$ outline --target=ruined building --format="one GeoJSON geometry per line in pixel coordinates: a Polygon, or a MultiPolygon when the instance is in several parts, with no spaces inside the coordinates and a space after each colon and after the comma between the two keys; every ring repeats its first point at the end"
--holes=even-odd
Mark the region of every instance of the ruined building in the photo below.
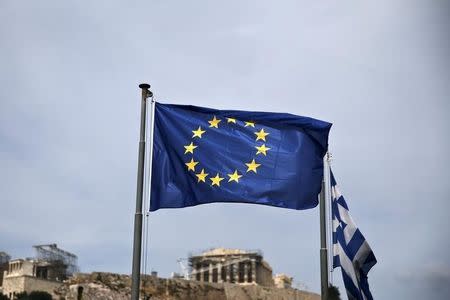
{"type": "Polygon", "coordinates": [[[277,288],[282,288],[284,289],[293,287],[292,286],[293,278],[285,274],[277,274],[273,277],[274,279],[274,283],[277,288]]]}
{"type": "Polygon", "coordinates": [[[78,270],[77,265],[77,259],[76,255],[58,248],[56,244],[42,245],[33,246],[37,255],[33,258],[17,259],[9,260],[7,267],[3,274],[2,288],[2,292],[11,299],[14,299],[15,295],[21,292],[44,291],[48,292],[52,294],[54,290],[62,284],[63,280],[65,280],[78,270]]]}
{"type": "Polygon", "coordinates": [[[191,280],[206,282],[222,283],[224,282],[240,284],[251,284],[265,286],[274,286],[274,282],[272,276],[272,269],[268,263],[263,260],[263,256],[261,251],[252,251],[236,249],[215,248],[197,255],[192,255],[189,257],[190,275],[191,280]]]}

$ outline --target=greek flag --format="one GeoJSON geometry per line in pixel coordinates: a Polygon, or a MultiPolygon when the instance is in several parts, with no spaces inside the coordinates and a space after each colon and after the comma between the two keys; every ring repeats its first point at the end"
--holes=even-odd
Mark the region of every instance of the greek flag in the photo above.
{"type": "Polygon", "coordinates": [[[349,214],[349,210],[344,198],[341,194],[339,190],[334,177],[331,172],[332,221],[333,227],[333,268],[341,267],[342,274],[347,293],[349,299],[365,300],[369,300],[373,299],[369,289],[368,280],[367,276],[370,269],[375,265],[377,261],[369,245],[349,214]]]}

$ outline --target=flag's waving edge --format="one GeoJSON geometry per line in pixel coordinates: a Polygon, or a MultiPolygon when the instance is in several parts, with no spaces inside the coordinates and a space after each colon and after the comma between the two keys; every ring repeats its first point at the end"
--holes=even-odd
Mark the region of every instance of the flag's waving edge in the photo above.
{"type": "Polygon", "coordinates": [[[323,176],[323,157],[327,151],[329,130],[332,124],[320,120],[283,113],[257,112],[230,110],[221,110],[192,106],[156,103],[154,121],[151,191],[150,211],[154,211],[161,208],[178,208],[216,202],[253,203],[293,209],[306,209],[315,207],[318,202],[317,196],[321,189],[321,183],[323,176]]]}
{"type": "Polygon", "coordinates": [[[368,300],[373,299],[368,284],[368,273],[377,261],[369,245],[349,214],[349,210],[345,200],[340,192],[332,172],[331,173],[331,187],[332,209],[333,243],[333,268],[341,267],[342,274],[347,293],[349,299],[368,300]]]}

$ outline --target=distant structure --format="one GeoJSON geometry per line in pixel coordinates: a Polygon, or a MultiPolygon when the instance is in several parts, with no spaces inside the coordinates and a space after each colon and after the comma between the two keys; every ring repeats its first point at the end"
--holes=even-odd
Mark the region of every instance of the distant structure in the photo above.
{"type": "Polygon", "coordinates": [[[77,264],[77,256],[69,252],[58,248],[56,244],[49,244],[45,245],[37,245],[33,246],[36,252],[36,259],[40,261],[52,262],[53,265],[59,265],[65,270],[58,275],[65,280],[68,276],[72,276],[75,273],[80,271],[77,264]]]}
{"type": "Polygon", "coordinates": [[[189,279],[204,282],[224,283],[223,282],[242,284],[252,284],[264,286],[274,286],[274,282],[272,276],[272,269],[268,263],[263,260],[263,253],[259,250],[247,250],[235,249],[215,248],[201,253],[197,255],[190,255],[188,259],[190,270],[189,279]]]}
{"type": "Polygon", "coordinates": [[[8,260],[7,269],[3,273],[3,280],[2,282],[3,294],[7,295],[10,299],[14,299],[15,295],[20,292],[45,291],[53,294],[54,289],[60,286],[64,280],[71,276],[78,271],[77,262],[77,256],[71,253],[58,248],[56,244],[49,244],[47,245],[39,245],[33,246],[36,252],[35,258],[29,258],[8,260]]]}
{"type": "Polygon", "coordinates": [[[280,288],[286,289],[292,287],[293,278],[285,274],[277,274],[272,278],[274,279],[275,287],[280,288]]]}
{"type": "Polygon", "coordinates": [[[11,258],[6,252],[0,252],[0,293],[3,293],[3,287],[2,287],[4,272],[9,269],[8,268],[9,262],[11,258]]]}

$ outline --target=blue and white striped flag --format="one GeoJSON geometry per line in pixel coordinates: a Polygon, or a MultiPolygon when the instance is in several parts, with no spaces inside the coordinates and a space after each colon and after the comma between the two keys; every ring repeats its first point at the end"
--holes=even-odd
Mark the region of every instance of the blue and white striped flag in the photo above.
{"type": "Polygon", "coordinates": [[[365,300],[369,300],[373,299],[369,289],[368,280],[367,276],[370,269],[375,265],[377,261],[370,247],[362,234],[350,216],[348,207],[343,196],[341,195],[333,175],[331,172],[331,183],[333,238],[333,268],[341,267],[342,274],[347,293],[349,299],[365,300]]]}

